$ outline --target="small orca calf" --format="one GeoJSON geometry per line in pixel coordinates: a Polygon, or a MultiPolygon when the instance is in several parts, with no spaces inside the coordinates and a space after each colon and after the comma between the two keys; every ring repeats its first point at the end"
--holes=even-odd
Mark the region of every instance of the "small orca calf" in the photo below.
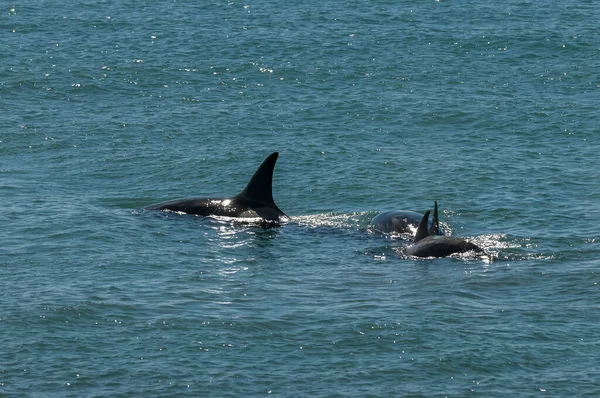
{"type": "Polygon", "coordinates": [[[280,221],[290,219],[278,208],[273,199],[272,192],[272,180],[274,167],[278,157],[278,152],[274,152],[265,159],[255,172],[245,188],[236,196],[229,198],[198,198],[174,200],[153,205],[146,207],[145,210],[151,210],[170,211],[202,216],[250,217],[260,217],[269,221],[280,221]]]}
{"type": "Polygon", "coordinates": [[[421,220],[414,238],[414,244],[405,251],[409,255],[419,257],[445,257],[457,253],[462,253],[470,251],[481,253],[485,253],[482,249],[476,245],[461,238],[431,235],[427,228],[430,211],[427,211],[421,220]]]}
{"type": "MultiPolygon", "coordinates": [[[[404,210],[390,210],[379,214],[372,219],[370,225],[372,230],[384,233],[391,233],[400,234],[413,233],[417,228],[423,216],[422,214],[412,211],[404,210]]],[[[428,226],[430,235],[445,235],[444,231],[440,228],[439,223],[438,209],[436,200],[434,207],[433,219],[430,223],[428,220],[428,226]]]]}

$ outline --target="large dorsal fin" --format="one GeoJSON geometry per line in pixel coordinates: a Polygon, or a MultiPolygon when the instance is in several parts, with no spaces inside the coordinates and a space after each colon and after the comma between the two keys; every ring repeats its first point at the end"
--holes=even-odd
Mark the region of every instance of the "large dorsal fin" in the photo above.
{"type": "Polygon", "coordinates": [[[438,210],[437,201],[434,201],[434,203],[433,218],[431,227],[429,229],[429,234],[432,235],[440,235],[439,221],[438,210]]]}
{"type": "Polygon", "coordinates": [[[430,213],[429,209],[424,215],[419,224],[414,238],[414,244],[430,235],[428,229],[428,220],[430,213]]]}
{"type": "Polygon", "coordinates": [[[274,152],[266,158],[258,168],[246,186],[237,197],[248,203],[249,207],[253,209],[259,216],[265,219],[278,221],[282,218],[288,218],[276,205],[273,199],[272,192],[272,180],[274,168],[278,157],[278,152],[274,152]]]}

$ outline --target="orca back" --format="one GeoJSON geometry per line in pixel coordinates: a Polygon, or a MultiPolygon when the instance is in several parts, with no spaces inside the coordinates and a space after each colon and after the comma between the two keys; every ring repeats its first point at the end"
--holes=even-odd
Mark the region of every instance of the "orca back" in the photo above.
{"type": "MultiPolygon", "coordinates": [[[[445,257],[457,253],[462,253],[470,251],[479,252],[484,252],[481,248],[476,245],[461,238],[445,236],[441,236],[437,234],[433,234],[428,228],[428,222],[430,211],[427,211],[420,222],[415,235],[413,245],[407,249],[406,253],[413,256],[422,257],[445,257]]],[[[439,226],[439,220],[437,216],[437,202],[435,202],[434,210],[433,233],[439,226]]]]}
{"type": "Polygon", "coordinates": [[[274,168],[279,152],[274,152],[265,159],[258,168],[244,189],[237,195],[231,198],[196,198],[173,200],[152,205],[145,208],[147,210],[166,210],[195,215],[204,216],[250,217],[258,216],[268,221],[277,221],[290,218],[275,205],[272,194],[272,180],[274,168]]]}

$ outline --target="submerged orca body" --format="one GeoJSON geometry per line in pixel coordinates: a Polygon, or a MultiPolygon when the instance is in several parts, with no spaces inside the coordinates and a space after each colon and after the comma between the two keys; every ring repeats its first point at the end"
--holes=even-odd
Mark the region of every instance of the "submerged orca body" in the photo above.
{"type": "Polygon", "coordinates": [[[471,251],[481,253],[485,252],[481,248],[476,245],[461,238],[445,236],[441,236],[431,235],[427,227],[430,211],[427,211],[421,220],[414,238],[414,244],[405,251],[409,255],[419,257],[445,257],[457,253],[462,253],[471,251]]]}
{"type": "MultiPolygon", "coordinates": [[[[379,214],[372,219],[370,224],[372,230],[384,233],[399,234],[413,233],[418,227],[423,215],[414,211],[402,210],[391,210],[379,214]]],[[[433,220],[428,221],[428,230],[431,235],[445,235],[444,231],[439,226],[439,219],[438,215],[437,202],[435,202],[434,209],[433,220]]]]}
{"type": "Polygon", "coordinates": [[[198,198],[174,200],[160,203],[146,207],[145,210],[171,211],[202,216],[251,217],[260,217],[269,221],[280,221],[290,218],[278,208],[273,199],[272,192],[272,180],[274,168],[279,153],[274,152],[265,159],[255,172],[245,188],[236,196],[229,198],[198,198]]]}

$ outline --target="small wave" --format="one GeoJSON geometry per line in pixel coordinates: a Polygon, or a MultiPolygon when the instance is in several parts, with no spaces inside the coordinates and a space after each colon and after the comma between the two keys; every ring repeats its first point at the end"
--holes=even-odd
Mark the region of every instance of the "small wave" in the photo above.
{"type": "Polygon", "coordinates": [[[365,221],[371,213],[367,212],[353,212],[349,213],[326,213],[301,216],[297,216],[292,219],[300,225],[312,227],[321,227],[323,226],[341,228],[362,228],[366,227],[365,221]]]}

